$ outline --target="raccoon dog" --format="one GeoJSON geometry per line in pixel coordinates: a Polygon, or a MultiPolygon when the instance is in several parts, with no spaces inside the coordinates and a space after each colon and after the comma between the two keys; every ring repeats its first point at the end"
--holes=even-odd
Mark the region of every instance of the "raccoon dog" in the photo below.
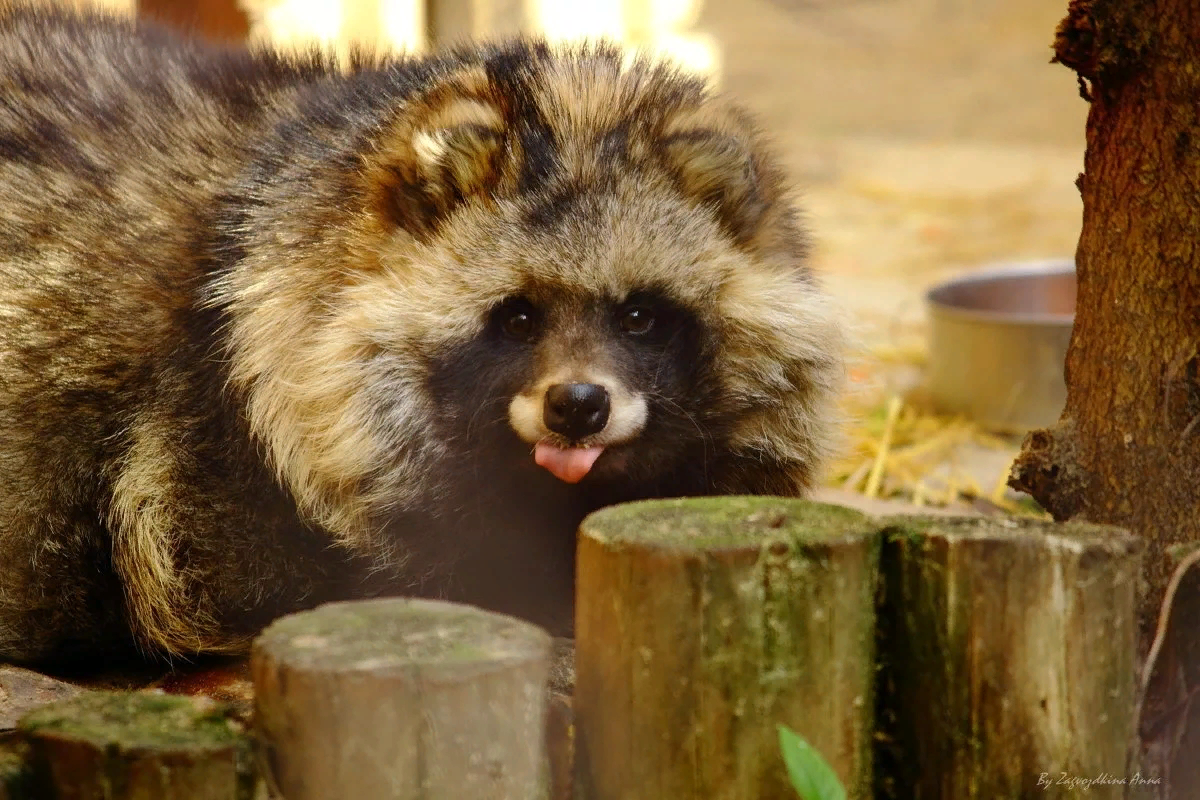
{"type": "Polygon", "coordinates": [[[645,497],[735,493],[801,494],[811,483],[825,447],[841,367],[839,324],[805,263],[805,241],[775,165],[747,117],[692,77],[600,45],[558,48],[523,40],[419,59],[368,59],[342,70],[331,59],[246,51],[189,41],[152,26],[101,16],[16,8],[0,14],[0,659],[37,664],[101,663],[106,658],[238,650],[275,615],[332,599],[386,593],[444,597],[523,616],[563,636],[571,631],[575,525],[604,504],[645,497]]]}

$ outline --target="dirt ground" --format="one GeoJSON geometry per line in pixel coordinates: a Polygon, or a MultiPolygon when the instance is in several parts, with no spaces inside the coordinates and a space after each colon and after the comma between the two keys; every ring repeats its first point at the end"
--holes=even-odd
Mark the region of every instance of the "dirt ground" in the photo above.
{"type": "Polygon", "coordinates": [[[1072,72],[1049,62],[1054,29],[1066,4],[1037,0],[707,0],[699,26],[716,36],[722,48],[722,86],[758,112],[795,176],[817,240],[817,267],[870,335],[891,336],[897,323],[915,322],[923,318],[922,293],[938,278],[994,260],[1071,256],[1079,232],[1081,204],[1073,182],[1081,168],[1086,104],[1079,98],[1072,72]]]}
{"type": "MultiPolygon", "coordinates": [[[[942,278],[993,262],[1072,256],[1080,228],[1081,202],[1073,182],[1082,168],[1086,108],[1069,69],[1049,63],[1055,27],[1067,3],[1025,0],[707,0],[698,27],[716,37],[721,47],[722,86],[759,114],[793,173],[817,243],[815,265],[854,323],[866,366],[876,379],[904,388],[912,384],[913,374],[873,365],[871,353],[881,348],[921,348],[925,334],[924,292],[942,278]]],[[[991,485],[1014,453],[969,447],[963,458],[980,483],[991,485]]]]}

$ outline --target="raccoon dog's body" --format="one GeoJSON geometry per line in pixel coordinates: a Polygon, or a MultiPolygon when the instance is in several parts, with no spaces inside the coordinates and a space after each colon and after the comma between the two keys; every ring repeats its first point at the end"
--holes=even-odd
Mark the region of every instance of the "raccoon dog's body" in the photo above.
{"type": "Polygon", "coordinates": [[[178,654],[239,648],[272,616],[328,599],[384,592],[443,596],[525,616],[562,635],[570,632],[574,525],[599,505],[647,496],[741,493],[799,494],[809,485],[830,425],[829,403],[840,371],[838,326],[804,264],[804,243],[773,166],[746,119],[691,78],[599,48],[559,50],[531,41],[475,48],[432,59],[373,63],[340,72],[331,62],[209,47],[105,17],[18,10],[0,13],[0,659],[46,664],[134,653],[178,654]]]}

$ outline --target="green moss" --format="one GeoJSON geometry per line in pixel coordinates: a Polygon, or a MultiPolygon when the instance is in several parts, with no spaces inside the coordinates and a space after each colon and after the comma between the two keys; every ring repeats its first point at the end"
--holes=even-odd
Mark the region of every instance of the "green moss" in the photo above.
{"type": "Polygon", "coordinates": [[[1058,522],[1026,517],[999,518],[993,517],[940,517],[896,516],[882,519],[886,536],[893,539],[900,537],[910,540],[914,544],[924,541],[928,536],[947,537],[951,539],[991,539],[1010,536],[1014,538],[1040,534],[1052,542],[1067,548],[1084,546],[1091,547],[1101,546],[1113,552],[1128,552],[1142,549],[1140,540],[1116,527],[1072,521],[1058,522]]]}
{"type": "Polygon", "coordinates": [[[695,549],[743,548],[772,543],[816,543],[845,538],[859,538],[874,528],[866,516],[847,508],[786,498],[750,496],[724,496],[695,498],[640,501],[610,507],[594,513],[585,519],[582,526],[589,536],[610,543],[648,544],[695,549]]]}
{"type": "Polygon", "coordinates": [[[24,734],[52,733],[122,750],[186,747],[223,749],[235,745],[241,738],[239,729],[228,717],[226,707],[219,704],[198,702],[192,698],[144,693],[87,692],[68,700],[42,707],[25,716],[17,727],[24,734]]]}
{"type": "MultiPolygon", "coordinates": [[[[139,799],[195,797],[251,800],[260,789],[251,739],[231,716],[229,707],[208,699],[137,692],[89,691],[31,712],[19,721],[16,734],[26,748],[28,769],[11,779],[0,773],[0,787],[9,788],[5,781],[24,781],[21,789],[8,797],[51,797],[68,786],[80,796],[139,799]]],[[[9,800],[1,791],[0,800],[9,800]]]]}

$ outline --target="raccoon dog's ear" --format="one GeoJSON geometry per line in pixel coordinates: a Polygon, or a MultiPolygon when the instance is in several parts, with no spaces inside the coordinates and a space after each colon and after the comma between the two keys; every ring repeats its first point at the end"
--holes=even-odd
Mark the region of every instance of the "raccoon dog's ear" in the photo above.
{"type": "Polygon", "coordinates": [[[756,232],[767,206],[763,182],[747,136],[726,127],[691,126],[686,118],[676,121],[664,131],[662,142],[667,162],[684,193],[715,210],[722,222],[736,239],[743,241],[750,239],[756,232]]]}
{"type": "Polygon", "coordinates": [[[368,195],[383,224],[397,226],[420,238],[430,235],[451,212],[468,198],[492,187],[499,181],[505,126],[500,107],[475,85],[459,80],[447,82],[403,110],[385,132],[376,139],[374,149],[365,156],[368,195]]]}

